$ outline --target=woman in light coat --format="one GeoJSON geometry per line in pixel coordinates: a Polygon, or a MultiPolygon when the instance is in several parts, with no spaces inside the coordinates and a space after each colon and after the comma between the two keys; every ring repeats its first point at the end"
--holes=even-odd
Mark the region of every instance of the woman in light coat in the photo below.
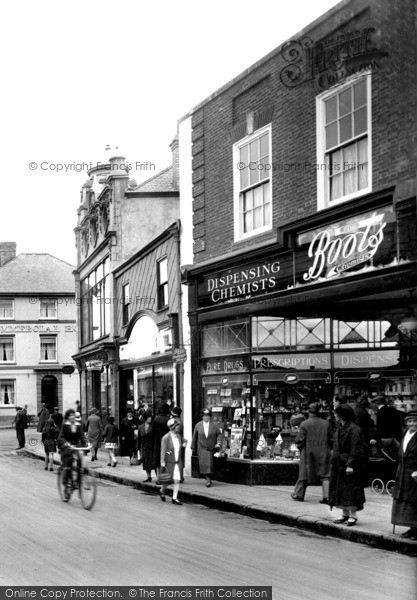
{"type": "MultiPolygon", "coordinates": [[[[167,425],[169,432],[162,438],[161,445],[161,463],[160,461],[161,471],[165,466],[173,483],[173,490],[172,503],[175,505],[183,505],[178,499],[178,495],[181,478],[181,474],[183,466],[182,461],[182,448],[186,448],[187,442],[180,432],[181,426],[176,419],[169,419],[167,425]]],[[[160,496],[161,500],[165,502],[166,498],[165,494],[166,488],[171,483],[163,483],[161,487],[160,496]]]]}

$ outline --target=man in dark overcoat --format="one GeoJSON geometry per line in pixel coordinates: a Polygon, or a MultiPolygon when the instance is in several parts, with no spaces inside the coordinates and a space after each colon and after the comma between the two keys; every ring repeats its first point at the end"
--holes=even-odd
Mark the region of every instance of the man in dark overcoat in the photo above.
{"type": "Polygon", "coordinates": [[[321,483],[323,497],[320,503],[328,503],[330,469],[331,445],[332,438],[331,427],[329,422],[321,418],[318,413],[318,403],[313,403],[309,405],[309,418],[301,423],[296,440],[296,444],[300,451],[299,476],[294,491],[290,496],[297,501],[304,501],[307,486],[313,484],[321,483]]]}
{"type": "Polygon", "coordinates": [[[203,420],[196,424],[193,434],[191,445],[191,449],[192,453],[197,452],[198,458],[200,475],[204,475],[206,479],[206,487],[211,487],[212,483],[211,479],[213,471],[213,456],[214,450],[220,448],[222,437],[218,423],[211,420],[211,412],[206,407],[201,414],[203,420]]]}
{"type": "Polygon", "coordinates": [[[26,414],[20,406],[16,406],[16,414],[14,422],[16,431],[16,435],[19,445],[17,449],[22,449],[25,445],[25,429],[28,427],[26,414]]]}
{"type": "Polygon", "coordinates": [[[396,409],[396,408],[387,405],[386,400],[384,396],[377,396],[371,400],[372,405],[377,408],[376,419],[376,433],[375,437],[376,441],[381,442],[382,439],[387,439],[394,438],[398,441],[400,441],[402,437],[402,432],[404,424],[405,413],[396,409]]]}
{"type": "Polygon", "coordinates": [[[410,527],[410,529],[401,535],[402,537],[417,540],[417,410],[407,413],[405,421],[407,430],[400,444],[399,453],[399,462],[393,492],[393,501],[391,521],[393,525],[401,525],[410,527]]]}

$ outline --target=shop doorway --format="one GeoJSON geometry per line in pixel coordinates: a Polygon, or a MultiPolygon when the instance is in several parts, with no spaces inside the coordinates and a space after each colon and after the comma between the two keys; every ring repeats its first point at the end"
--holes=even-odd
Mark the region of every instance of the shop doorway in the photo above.
{"type": "Polygon", "coordinates": [[[58,405],[58,383],[56,377],[51,375],[47,375],[42,378],[41,385],[41,402],[43,402],[48,410],[52,414],[54,411],[54,407],[58,405]]]}

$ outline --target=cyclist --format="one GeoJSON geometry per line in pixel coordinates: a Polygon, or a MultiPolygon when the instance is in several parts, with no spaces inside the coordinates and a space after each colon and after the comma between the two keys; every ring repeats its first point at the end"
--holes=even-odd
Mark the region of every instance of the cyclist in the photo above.
{"type": "MultiPolygon", "coordinates": [[[[58,439],[58,444],[61,454],[61,458],[62,464],[66,471],[65,483],[68,484],[71,482],[71,473],[74,451],[73,447],[88,447],[88,444],[82,425],[75,420],[75,411],[72,409],[65,411],[64,420],[58,439]]],[[[81,454],[75,451],[78,462],[78,469],[80,469],[82,465],[81,454]]]]}

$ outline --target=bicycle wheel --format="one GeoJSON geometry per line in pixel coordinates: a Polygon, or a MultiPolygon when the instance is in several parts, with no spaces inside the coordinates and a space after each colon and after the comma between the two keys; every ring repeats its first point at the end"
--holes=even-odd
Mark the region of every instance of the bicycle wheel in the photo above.
{"type": "Polygon", "coordinates": [[[389,495],[392,496],[395,482],[394,480],[389,480],[386,485],[386,490],[389,495]]]}
{"type": "Polygon", "coordinates": [[[384,491],[385,486],[382,480],[377,478],[373,480],[371,486],[374,493],[378,494],[382,494],[384,491]]]}
{"type": "Polygon", "coordinates": [[[63,502],[68,502],[70,499],[72,490],[72,486],[68,481],[68,474],[65,468],[61,467],[59,468],[57,480],[58,489],[60,497],[63,502]]]}
{"type": "Polygon", "coordinates": [[[89,510],[93,507],[96,499],[97,491],[97,485],[95,477],[91,476],[88,472],[88,470],[84,468],[82,472],[80,472],[79,487],[79,493],[82,505],[84,509],[89,510]]]}

